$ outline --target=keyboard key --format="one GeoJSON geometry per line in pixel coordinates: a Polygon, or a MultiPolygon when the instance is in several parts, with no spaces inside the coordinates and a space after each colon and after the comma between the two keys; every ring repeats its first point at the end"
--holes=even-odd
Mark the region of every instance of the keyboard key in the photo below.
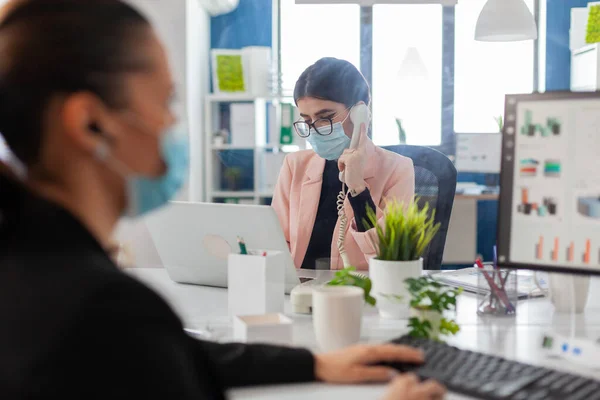
{"type": "Polygon", "coordinates": [[[575,377],[575,380],[564,387],[562,391],[566,394],[570,394],[580,387],[588,380],[582,377],[575,377]]]}
{"type": "Polygon", "coordinates": [[[593,383],[589,383],[575,393],[569,396],[569,400],[588,400],[588,397],[595,393],[597,393],[600,389],[600,385],[592,382],[593,383]]]}
{"type": "Polygon", "coordinates": [[[560,390],[572,380],[571,376],[567,374],[563,374],[549,386],[552,391],[558,391],[560,390]]]}
{"type": "Polygon", "coordinates": [[[529,394],[529,400],[542,400],[547,399],[550,393],[549,390],[545,389],[541,389],[529,394]]]}
{"type": "Polygon", "coordinates": [[[540,386],[545,386],[543,387],[550,385],[563,374],[557,371],[553,371],[553,372],[539,381],[538,384],[540,386]]]}
{"type": "Polygon", "coordinates": [[[520,392],[514,395],[512,399],[513,400],[528,400],[529,398],[529,393],[526,391],[520,391],[520,392]]]}

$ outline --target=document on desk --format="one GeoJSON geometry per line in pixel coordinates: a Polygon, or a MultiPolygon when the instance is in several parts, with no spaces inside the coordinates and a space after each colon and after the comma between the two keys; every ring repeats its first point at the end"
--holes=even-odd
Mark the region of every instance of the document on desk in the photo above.
{"type": "MultiPolygon", "coordinates": [[[[490,290],[478,286],[478,275],[480,270],[473,268],[460,269],[460,270],[446,271],[430,275],[439,282],[452,287],[462,287],[465,292],[487,294],[490,290]]],[[[540,290],[536,284],[532,271],[524,270],[519,270],[512,273],[517,273],[517,281],[518,299],[524,299],[534,297],[541,297],[545,295],[545,292],[540,290]]],[[[547,288],[547,284],[544,279],[540,279],[540,284],[545,291],[547,288]]]]}

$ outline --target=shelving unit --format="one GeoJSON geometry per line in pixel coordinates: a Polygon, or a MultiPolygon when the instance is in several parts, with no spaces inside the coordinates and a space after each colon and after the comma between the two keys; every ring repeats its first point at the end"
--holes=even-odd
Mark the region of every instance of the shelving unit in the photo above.
{"type": "MultiPolygon", "coordinates": [[[[245,95],[231,95],[211,94],[206,97],[204,115],[204,138],[205,142],[204,167],[206,189],[204,202],[250,202],[254,204],[267,204],[273,193],[272,183],[274,174],[278,174],[280,166],[267,165],[267,154],[276,154],[270,157],[271,162],[282,161],[286,151],[293,151],[305,147],[303,139],[296,138],[292,147],[280,145],[281,118],[281,105],[293,101],[288,97],[257,97],[245,95]],[[253,115],[247,115],[253,122],[247,129],[254,132],[253,145],[237,144],[231,128],[231,105],[242,103],[253,105],[253,115]],[[241,169],[242,177],[238,191],[224,185],[224,172],[232,164],[241,169]],[[230,132],[229,143],[215,143],[213,134],[226,128],[230,132]],[[222,119],[229,116],[229,121],[222,119]],[[267,180],[267,174],[271,179],[267,180]],[[251,167],[252,173],[248,172],[251,167]]],[[[237,127],[237,134],[241,133],[237,127]]]]}

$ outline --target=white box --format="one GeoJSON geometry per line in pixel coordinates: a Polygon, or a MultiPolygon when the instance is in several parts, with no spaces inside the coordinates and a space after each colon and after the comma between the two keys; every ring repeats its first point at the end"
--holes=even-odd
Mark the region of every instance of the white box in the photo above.
{"type": "MultiPolygon", "coordinates": [[[[253,255],[230,254],[228,260],[228,303],[230,316],[258,315],[272,313],[283,313],[285,284],[285,259],[283,253],[278,251],[267,251],[267,256],[253,255]]],[[[259,250],[257,254],[263,254],[259,250]]]]}
{"type": "Polygon", "coordinates": [[[271,72],[272,66],[271,57],[272,47],[256,46],[249,46],[242,48],[242,51],[244,58],[245,67],[248,72],[248,89],[251,94],[258,97],[263,96],[270,96],[272,93],[271,81],[272,82],[271,72]]]}
{"type": "Polygon", "coordinates": [[[230,106],[230,122],[231,144],[235,146],[242,147],[255,148],[255,105],[252,103],[232,103],[230,106]]]}
{"type": "Polygon", "coordinates": [[[291,345],[293,340],[292,320],[282,314],[276,313],[274,314],[242,316],[238,316],[234,317],[233,328],[233,337],[234,341],[252,343],[258,343],[284,345],[291,345]]]}

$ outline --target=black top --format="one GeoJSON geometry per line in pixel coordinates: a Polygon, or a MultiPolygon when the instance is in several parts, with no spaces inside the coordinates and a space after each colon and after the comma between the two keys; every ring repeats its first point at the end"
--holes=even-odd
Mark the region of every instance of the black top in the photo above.
{"type": "MultiPolygon", "coordinates": [[[[331,258],[331,246],[336,223],[338,218],[337,203],[337,197],[342,188],[339,178],[339,170],[337,160],[327,160],[324,168],[321,192],[315,221],[307,250],[302,266],[305,269],[315,269],[315,263],[318,258],[331,258]]],[[[362,193],[355,197],[348,195],[349,200],[354,212],[358,231],[363,232],[371,228],[370,224],[364,226],[362,222],[366,217],[366,210],[368,205],[374,210],[375,206],[368,189],[365,189],[362,193]]]]}
{"type": "Polygon", "coordinates": [[[141,399],[150,398],[173,399],[223,399],[225,389],[246,385],[309,381],[314,380],[314,358],[309,351],[269,346],[212,343],[196,340],[184,333],[182,323],[169,307],[156,293],[118,269],[90,233],[67,211],[30,193],[20,185],[0,175],[0,399],[107,399],[118,398],[141,399]]]}

